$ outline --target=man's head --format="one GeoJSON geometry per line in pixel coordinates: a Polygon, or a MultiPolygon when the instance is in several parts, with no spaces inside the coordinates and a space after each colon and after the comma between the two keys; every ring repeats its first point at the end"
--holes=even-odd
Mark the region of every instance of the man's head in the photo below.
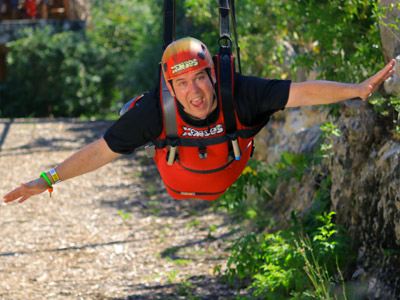
{"type": "Polygon", "coordinates": [[[161,63],[164,76],[169,90],[183,106],[186,113],[198,119],[204,119],[215,109],[216,105],[214,90],[214,85],[216,81],[214,66],[211,56],[206,46],[200,41],[191,37],[187,37],[175,41],[166,48],[163,54],[161,63]]]}

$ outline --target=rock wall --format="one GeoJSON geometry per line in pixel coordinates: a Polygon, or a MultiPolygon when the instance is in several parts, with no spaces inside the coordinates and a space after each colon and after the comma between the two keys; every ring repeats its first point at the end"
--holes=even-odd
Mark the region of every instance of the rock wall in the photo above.
{"type": "MultiPolygon", "coordinates": [[[[309,170],[299,182],[294,179],[287,183],[281,184],[270,206],[271,211],[281,224],[288,220],[291,211],[307,212],[314,205],[313,200],[321,179],[321,174],[331,174],[332,181],[331,196],[331,210],[337,211],[336,222],[347,228],[358,254],[357,264],[350,272],[349,288],[355,291],[355,299],[400,299],[400,143],[387,129],[387,124],[377,116],[368,103],[357,101],[348,101],[341,105],[339,120],[335,122],[342,132],[341,136],[334,139],[333,149],[334,155],[321,166],[309,170]]],[[[285,150],[297,153],[312,152],[320,135],[319,125],[327,121],[327,113],[322,109],[307,109],[287,110],[272,121],[258,138],[256,157],[271,162],[278,159],[280,153],[285,150]]]]}
{"type": "Polygon", "coordinates": [[[397,0],[379,0],[378,3],[379,7],[383,12],[385,16],[381,19],[380,26],[380,33],[382,42],[383,54],[386,62],[400,54],[400,35],[399,30],[395,29],[399,27],[400,11],[397,0]]]}
{"type": "MultiPolygon", "coordinates": [[[[385,61],[387,62],[395,57],[397,60],[397,65],[400,65],[400,6],[398,0],[379,0],[378,3],[380,9],[384,15],[380,20],[379,26],[381,39],[382,51],[385,61]]],[[[383,91],[385,94],[394,95],[400,96],[400,67],[397,67],[395,75],[389,80],[387,80],[383,86],[383,91]]]]}
{"type": "Polygon", "coordinates": [[[336,211],[338,223],[345,225],[358,248],[358,268],[354,274],[353,279],[362,282],[364,286],[368,286],[366,293],[370,299],[398,299],[400,295],[400,176],[400,141],[396,141],[385,128],[385,124],[380,121],[367,104],[359,102],[351,102],[343,106],[339,124],[342,134],[335,142],[334,147],[335,156],[331,160],[329,168],[332,175],[332,188],[331,193],[332,209],[336,211]]]}

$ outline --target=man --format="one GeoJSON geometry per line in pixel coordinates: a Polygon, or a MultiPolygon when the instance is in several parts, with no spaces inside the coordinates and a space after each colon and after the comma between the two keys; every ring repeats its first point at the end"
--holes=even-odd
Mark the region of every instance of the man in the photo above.
{"type": "Polygon", "coordinates": [[[32,196],[43,192],[47,189],[52,190],[52,185],[94,170],[112,161],[121,154],[132,153],[136,148],[152,142],[157,146],[154,158],[168,192],[176,199],[196,198],[211,200],[218,198],[239,176],[251,154],[253,137],[274,112],[289,107],[334,103],[348,99],[359,98],[365,101],[384,81],[394,73],[395,60],[390,61],[383,69],[360,84],[352,84],[324,81],[311,81],[299,83],[293,83],[287,80],[270,80],[236,74],[234,82],[234,105],[238,133],[237,144],[241,157],[231,158],[232,146],[226,137],[222,103],[215,70],[210,54],[203,43],[193,38],[184,38],[171,43],[164,52],[161,63],[163,73],[169,92],[175,97],[174,108],[176,112],[175,120],[178,126],[177,145],[167,139],[164,108],[162,98],[157,90],[137,98],[129,111],[110,127],[102,138],[88,145],[65,160],[54,169],[42,173],[40,177],[18,187],[4,196],[4,202],[23,202],[32,196]],[[170,155],[172,149],[178,145],[177,155],[170,155]]]}

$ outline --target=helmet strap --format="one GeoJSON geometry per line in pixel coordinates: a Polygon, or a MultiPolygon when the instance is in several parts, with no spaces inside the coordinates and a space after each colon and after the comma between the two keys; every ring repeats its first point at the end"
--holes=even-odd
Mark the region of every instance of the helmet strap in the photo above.
{"type": "Polygon", "coordinates": [[[205,69],[210,81],[215,88],[215,84],[217,83],[214,83],[211,73],[211,69],[209,68],[207,68],[205,69]]]}

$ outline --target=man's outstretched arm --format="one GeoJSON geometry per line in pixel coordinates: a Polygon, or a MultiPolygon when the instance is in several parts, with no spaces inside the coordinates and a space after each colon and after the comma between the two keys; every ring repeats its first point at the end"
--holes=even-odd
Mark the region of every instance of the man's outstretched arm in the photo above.
{"type": "MultiPolygon", "coordinates": [[[[120,155],[111,150],[103,138],[101,138],[86,146],[72,155],[56,167],[56,170],[59,176],[62,181],[90,172],[110,162],[120,155]]],[[[33,180],[26,183],[23,183],[17,188],[3,196],[3,199],[6,203],[14,201],[22,202],[33,196],[41,193],[47,190],[48,186],[44,179],[39,177],[39,178],[33,180]]]]}
{"type": "Polygon", "coordinates": [[[334,103],[350,99],[358,98],[365,100],[374,92],[378,89],[381,84],[394,73],[395,60],[393,59],[382,69],[374,75],[361,83],[357,84],[341,83],[337,82],[317,80],[315,81],[309,81],[298,83],[292,83],[290,88],[288,101],[286,107],[294,107],[314,105],[334,103]]]}

